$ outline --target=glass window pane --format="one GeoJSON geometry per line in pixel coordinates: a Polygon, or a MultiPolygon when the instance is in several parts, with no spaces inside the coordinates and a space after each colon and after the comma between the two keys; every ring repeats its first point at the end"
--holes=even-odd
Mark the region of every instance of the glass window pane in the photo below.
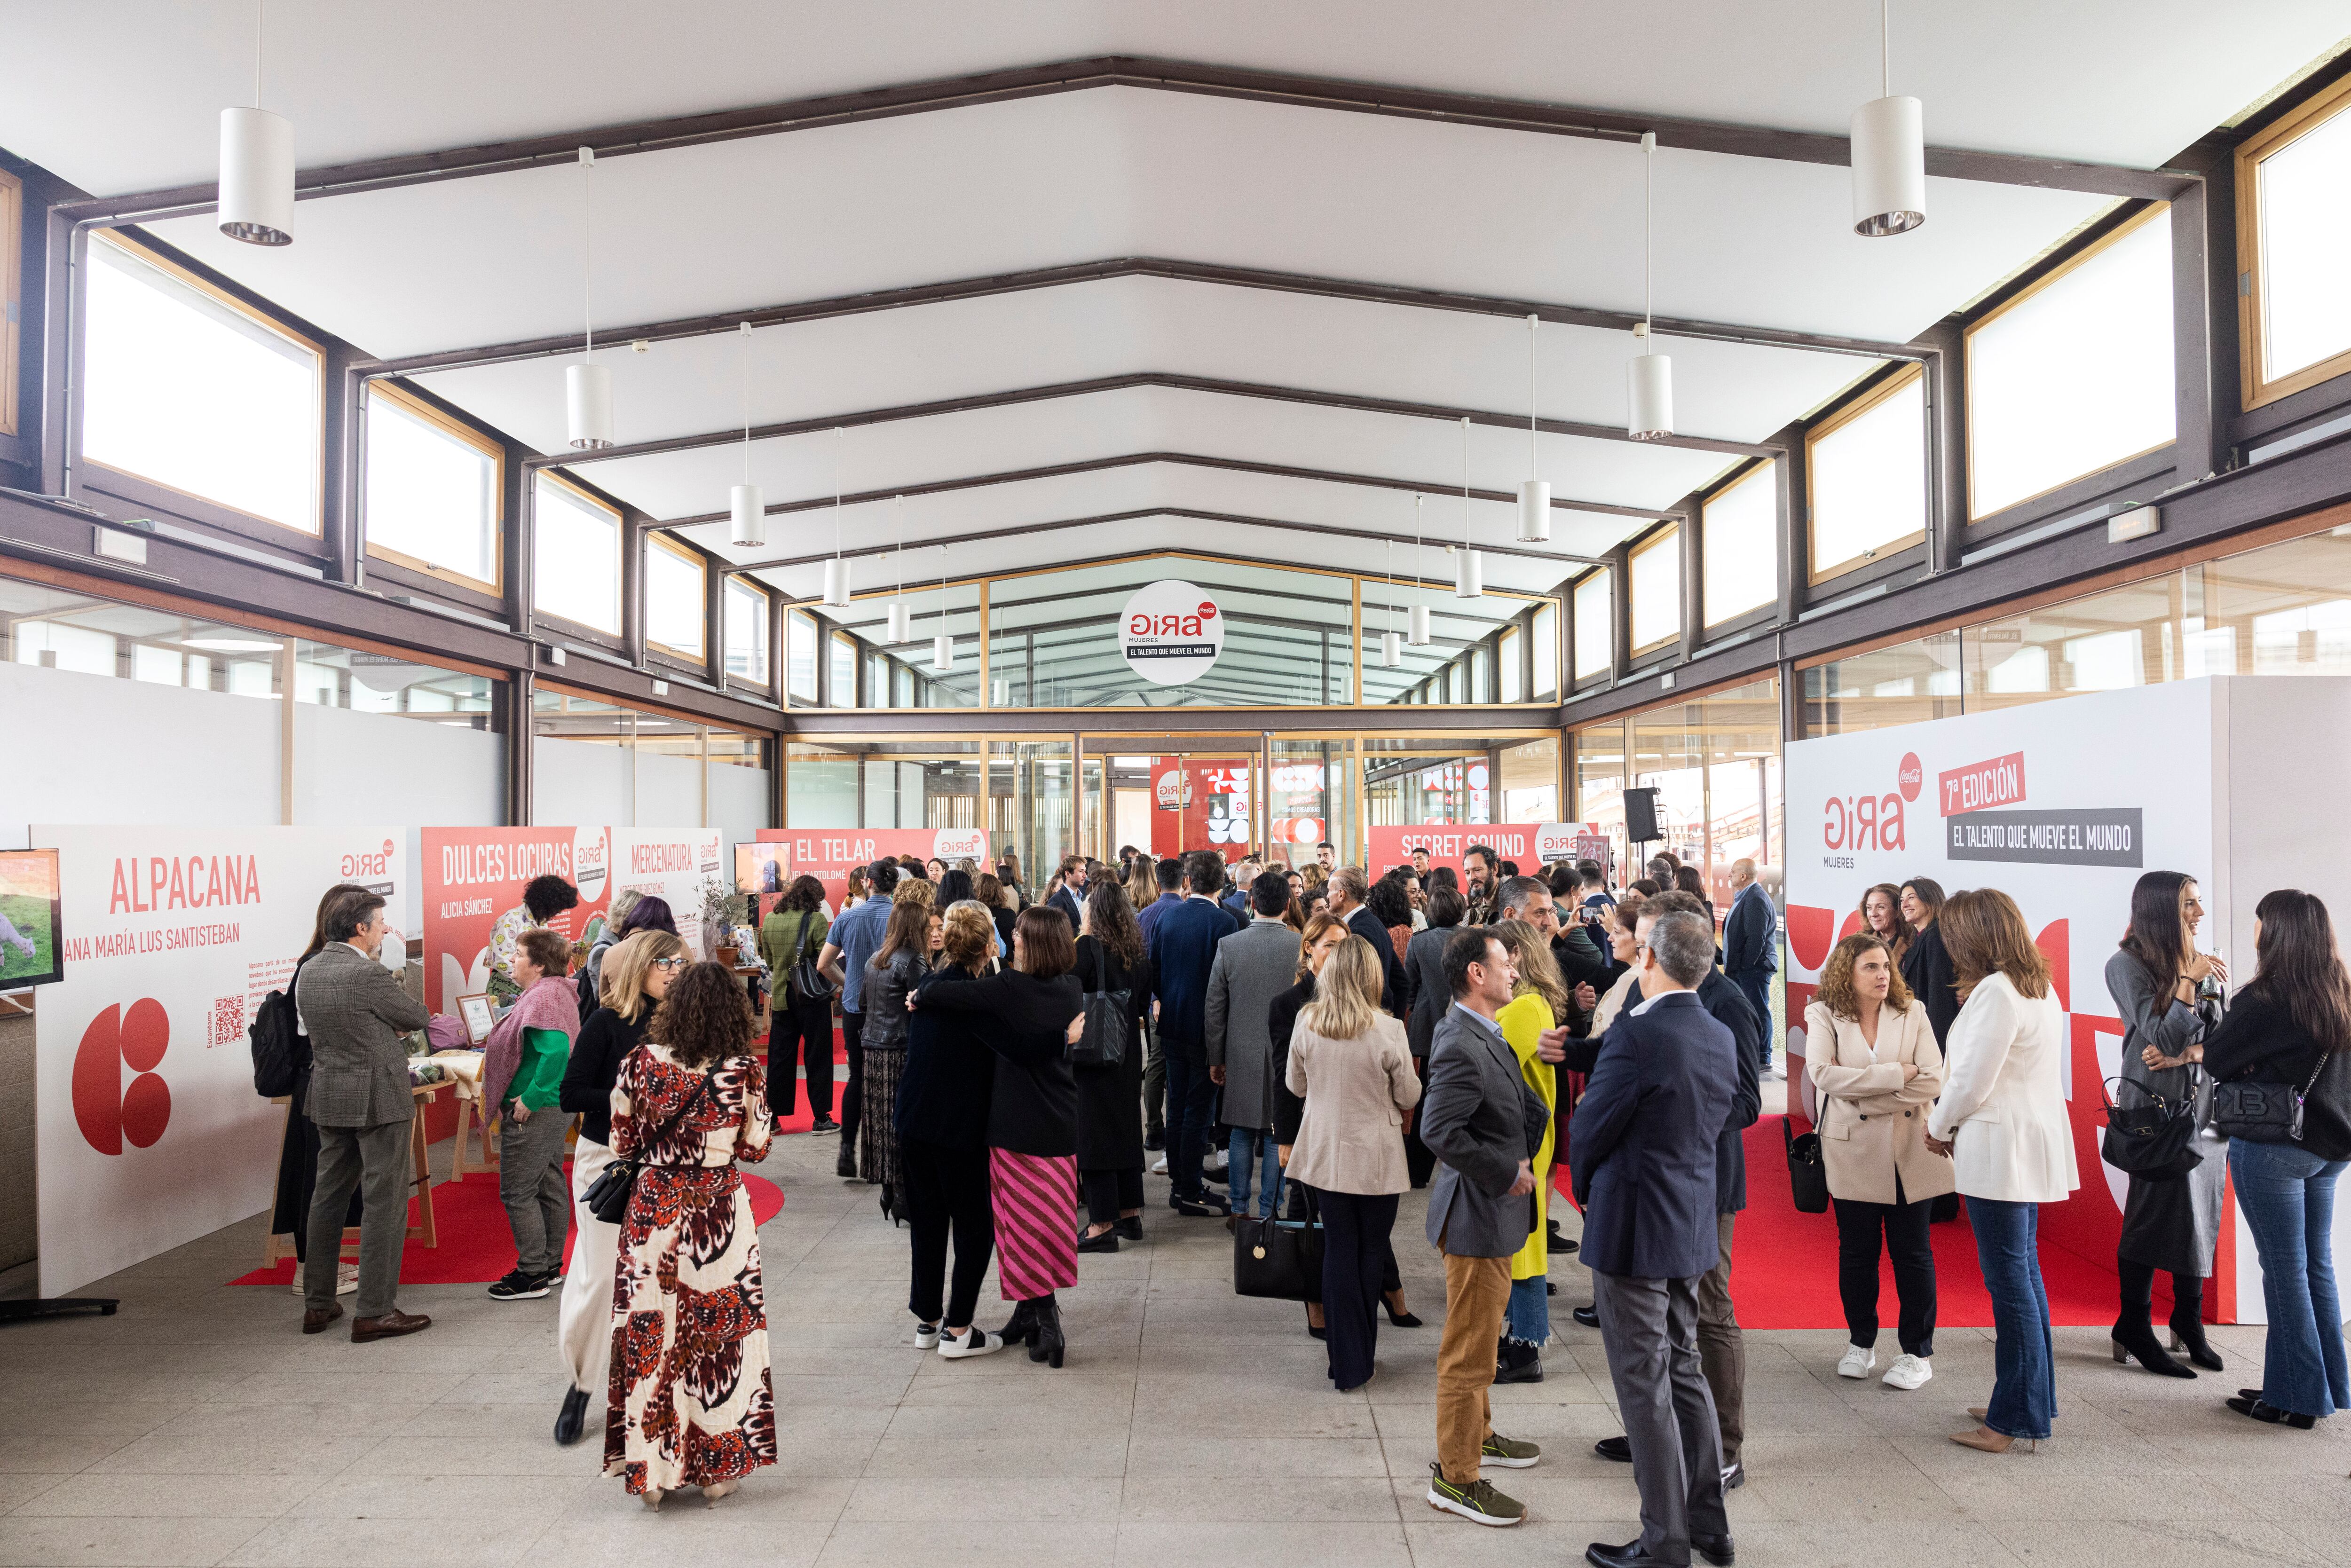
{"type": "Polygon", "coordinates": [[[766,595],[737,579],[728,579],[724,591],[726,672],[736,679],[764,685],[770,678],[768,638],[768,601],[766,595]]]}
{"type": "Polygon", "coordinates": [[[797,699],[814,703],[818,695],[817,653],[817,628],[813,617],[796,610],[787,614],[789,647],[789,695],[797,699]]]}
{"type": "Polygon", "coordinates": [[[2179,675],[2182,577],[2167,574],[2052,606],[1961,629],[1967,711],[1975,712],[2080,693],[2156,684],[2179,675]]]}
{"type": "Polygon", "coordinates": [[[2169,208],[2166,205],[2098,251],[1971,330],[1968,341],[1970,516],[1981,518],[2168,442],[2175,434],[2169,208]]]}
{"type": "Polygon", "coordinates": [[[1712,627],[1773,601],[1777,591],[1777,547],[1776,461],[1767,461],[1704,504],[1701,515],[1701,604],[1705,625],[1712,627]]]}
{"type": "Polygon", "coordinates": [[[1532,620],[1531,667],[1532,671],[1531,700],[1553,701],[1559,695],[1558,612],[1552,603],[1538,605],[1532,620]]]}
{"type": "Polygon", "coordinates": [[[2351,113],[2338,109],[2332,116],[2262,159],[2257,168],[2263,380],[2272,382],[2351,350],[2351,288],[2345,287],[2346,267],[2351,267],[2351,113]]]}
{"type": "Polygon", "coordinates": [[[1861,563],[1886,549],[1900,548],[1923,538],[1926,514],[1926,473],[1923,375],[1913,373],[1878,401],[1810,443],[1810,551],[1812,580],[1861,563]]]}
{"type": "Polygon", "coordinates": [[[1522,635],[1517,627],[1503,629],[1499,640],[1499,701],[1506,704],[1523,701],[1522,656],[1522,635]]]}
{"type": "Polygon", "coordinates": [[[500,575],[498,526],[500,465],[497,455],[379,389],[367,398],[365,535],[371,549],[393,552],[430,570],[453,573],[496,591],[500,575]]]}
{"type": "Polygon", "coordinates": [[[833,707],[853,707],[857,706],[857,683],[858,664],[855,642],[844,633],[834,632],[831,640],[828,701],[827,706],[833,707]]]}
{"type": "Polygon", "coordinates": [[[88,458],[308,534],[319,529],[318,462],[320,446],[320,369],[319,352],[101,234],[89,246],[82,450],[88,458]]]}
{"type": "Polygon", "coordinates": [[[2351,674],[2351,538],[2332,530],[2207,562],[2201,571],[2202,616],[2189,622],[2187,675],[2241,674],[2351,674]]]}
{"type": "Polygon", "coordinates": [[[644,557],[646,633],[647,641],[680,656],[699,662],[704,656],[705,568],[699,557],[690,558],[658,538],[647,542],[644,557]]]}
{"type": "Polygon", "coordinates": [[[536,482],[535,609],[615,636],[620,635],[620,558],[622,520],[617,514],[542,472],[536,482]]]}
{"type": "Polygon", "coordinates": [[[1811,737],[1855,732],[1956,716],[1962,710],[1959,633],[1949,632],[1849,656],[1802,671],[1805,736],[1811,737]]]}
{"type": "Polygon", "coordinates": [[[1613,662],[1613,597],[1611,571],[1604,570],[1592,572],[1576,583],[1573,591],[1574,631],[1573,677],[1577,682],[1609,672],[1613,662]]]}
{"type": "Polygon", "coordinates": [[[1681,565],[1677,526],[1662,531],[1630,557],[1631,592],[1630,604],[1632,654],[1636,657],[1680,635],[1681,565]]]}

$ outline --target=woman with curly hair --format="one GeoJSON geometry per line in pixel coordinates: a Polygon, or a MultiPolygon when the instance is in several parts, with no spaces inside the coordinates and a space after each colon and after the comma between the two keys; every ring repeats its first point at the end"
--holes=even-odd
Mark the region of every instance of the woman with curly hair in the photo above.
{"type": "Polygon", "coordinates": [[[1913,998],[1882,937],[1855,932],[1835,945],[1805,1015],[1806,1070],[1815,1091],[1822,1154],[1839,1233],[1839,1285],[1850,1340],[1837,1368],[1840,1377],[1866,1378],[1876,1364],[1881,1248],[1891,1262],[1898,1298],[1897,1356],[1881,1380],[1890,1387],[1913,1391],[1930,1378],[1937,1304],[1935,1265],[1928,1227],[1934,1199],[1955,1189],[1951,1162],[1928,1152],[1925,1130],[1928,1113],[1944,1085],[1943,1058],[1924,1007],[1913,998]]]}
{"type": "Polygon", "coordinates": [[[690,966],[672,982],[640,1044],[622,1061],[611,1096],[611,1147],[617,1157],[642,1162],[617,1244],[604,1474],[619,1478],[653,1510],[679,1487],[698,1486],[709,1503],[737,1490],[743,1475],[777,1460],[776,1434],[759,1249],[750,1205],[736,1164],[766,1158],[772,1131],[761,1067],[749,1052],[754,1024],[747,993],[726,966],[706,962],[690,966]]]}

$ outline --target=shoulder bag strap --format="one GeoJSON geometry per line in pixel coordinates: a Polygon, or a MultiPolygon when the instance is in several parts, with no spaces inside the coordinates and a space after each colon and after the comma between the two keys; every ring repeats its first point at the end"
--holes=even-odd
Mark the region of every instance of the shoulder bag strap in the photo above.
{"type": "Polygon", "coordinates": [[[658,1142],[670,1134],[708,1092],[714,1083],[716,1071],[714,1067],[704,1078],[676,1113],[664,1122],[649,1142],[658,1142]]]}

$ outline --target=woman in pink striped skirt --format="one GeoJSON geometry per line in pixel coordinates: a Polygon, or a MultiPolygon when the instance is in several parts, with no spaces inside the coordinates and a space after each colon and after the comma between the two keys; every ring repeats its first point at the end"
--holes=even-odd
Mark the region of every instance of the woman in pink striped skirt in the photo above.
{"type": "Polygon", "coordinates": [[[1082,1021],[1083,996],[1073,971],[1074,942],[1069,923],[1059,911],[1040,906],[1022,912],[1014,926],[1012,967],[993,977],[934,976],[907,1005],[917,1009],[950,1009],[977,1014],[978,1036],[998,1057],[989,1107],[987,1137],[997,1254],[1002,1294],[1019,1304],[1002,1336],[1027,1343],[1030,1360],[1062,1366],[1067,1343],[1054,1292],[1077,1282],[1076,1207],[1077,1092],[1066,1053],[1082,1021]]]}

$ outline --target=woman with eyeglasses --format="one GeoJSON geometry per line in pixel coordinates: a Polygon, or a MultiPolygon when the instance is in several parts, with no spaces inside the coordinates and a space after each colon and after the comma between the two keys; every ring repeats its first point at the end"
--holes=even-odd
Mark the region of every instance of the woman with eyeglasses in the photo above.
{"type": "Polygon", "coordinates": [[[559,1445],[578,1441],[588,1401],[607,1389],[613,1280],[621,1227],[598,1220],[584,1196],[612,1159],[610,1103],[622,1062],[641,1043],[654,1010],[688,959],[682,941],[674,934],[648,929],[626,938],[608,952],[601,971],[600,1005],[580,1030],[560,1082],[559,1110],[581,1116],[572,1158],[574,1241],[559,1301],[559,1344],[571,1376],[554,1430],[559,1445]]]}

